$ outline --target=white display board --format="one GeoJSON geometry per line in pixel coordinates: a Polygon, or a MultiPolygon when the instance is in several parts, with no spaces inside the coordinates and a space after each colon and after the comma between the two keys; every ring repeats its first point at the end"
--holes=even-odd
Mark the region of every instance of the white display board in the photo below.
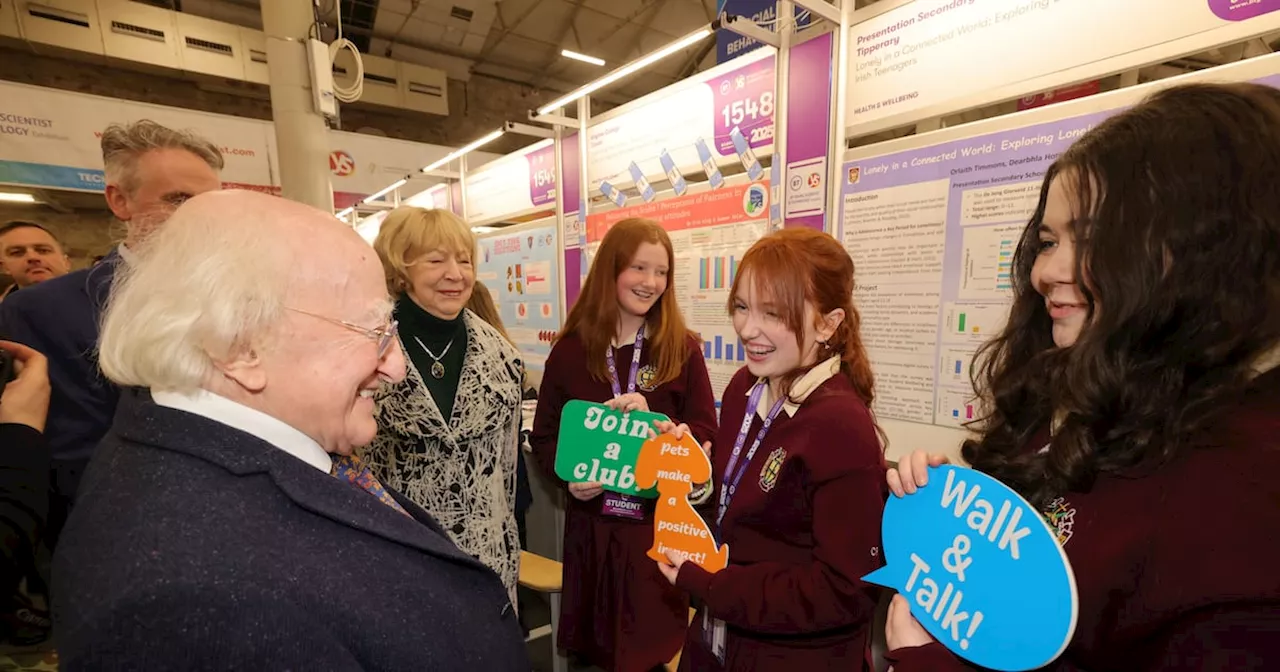
{"type": "Polygon", "coordinates": [[[765,47],[720,66],[695,75],[593,119],[588,130],[588,174],[592,198],[603,179],[622,190],[635,184],[630,167],[633,161],[649,181],[665,180],[669,171],[662,158],[665,151],[673,166],[682,173],[700,170],[705,162],[699,152],[699,143],[704,147],[705,157],[716,166],[740,160],[733,139],[736,130],[742,137],[742,143],[758,157],[772,154],[775,107],[775,48],[765,47]]]}
{"type": "Polygon", "coordinates": [[[850,34],[846,123],[851,135],[859,135],[1148,65],[1280,30],[1280,3],[1273,0],[897,0],[887,0],[855,14],[855,22],[850,34]]]}
{"type": "MultiPolygon", "coordinates": [[[[555,208],[556,178],[554,140],[547,139],[535,143],[518,151],[490,161],[482,168],[470,171],[465,178],[466,212],[469,224],[481,225],[534,212],[555,208]]],[[[468,166],[474,165],[468,155],[468,166]]]]}
{"type": "MultiPolygon", "coordinates": [[[[102,130],[109,124],[149,119],[176,129],[190,129],[220,146],[226,163],[222,176],[225,186],[279,193],[279,167],[273,122],[242,118],[0,81],[0,183],[69,190],[100,191],[104,189],[100,143],[102,130]]],[[[327,133],[330,147],[329,166],[336,201],[343,207],[349,202],[375,191],[451,152],[453,148],[331,130],[327,133]]],[[[468,158],[472,166],[481,166],[496,157],[494,153],[474,152],[468,158]]]]}
{"type": "Polygon", "coordinates": [[[877,384],[876,412],[890,439],[888,459],[896,459],[918,448],[958,456],[963,424],[977,414],[968,369],[979,346],[1004,326],[1011,299],[1009,282],[1013,250],[1036,205],[1044,172],[1056,157],[1097,123],[1161,88],[1183,83],[1213,81],[1258,81],[1280,88],[1280,53],[1105,94],[849,151],[845,156],[840,238],[856,263],[855,303],[862,314],[862,329],[877,384]]]}

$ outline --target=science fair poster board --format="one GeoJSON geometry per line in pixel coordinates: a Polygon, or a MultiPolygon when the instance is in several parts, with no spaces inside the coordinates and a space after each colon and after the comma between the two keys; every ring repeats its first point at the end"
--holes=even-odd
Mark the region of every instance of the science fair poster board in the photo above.
{"type": "Polygon", "coordinates": [[[1192,82],[1256,81],[1280,88],[1280,55],[1271,55],[1110,93],[852,150],[844,156],[840,240],[850,252],[857,270],[855,301],[862,318],[862,334],[877,381],[876,413],[890,437],[888,459],[895,459],[922,445],[958,457],[963,424],[979,415],[969,374],[976,350],[1004,326],[1011,300],[1010,277],[1013,250],[1036,205],[1043,174],[1053,160],[1093,126],[1163,87],[1192,82]]]}
{"type": "Polygon", "coordinates": [[[856,12],[850,36],[846,125],[852,135],[864,135],[918,121],[1153,64],[1280,30],[1280,0],[897,0],[888,0],[856,12]]]}
{"type": "Polygon", "coordinates": [[[591,260],[609,228],[623,219],[641,217],[656,220],[668,233],[673,245],[675,259],[674,282],[669,282],[666,292],[674,292],[688,328],[699,334],[717,406],[725,388],[738,369],[745,365],[745,351],[733,329],[727,309],[729,294],[740,261],[747,250],[767,232],[771,190],[767,181],[749,181],[743,176],[732,176],[723,188],[712,190],[705,184],[692,186],[685,195],[659,199],[652,202],[590,213],[586,221],[587,253],[591,260]]]}
{"type": "Polygon", "coordinates": [[[562,323],[560,296],[561,283],[558,259],[560,252],[558,230],[554,217],[505,228],[498,232],[479,237],[476,276],[490,291],[508,333],[519,349],[527,369],[542,372],[554,339],[562,323]]]}

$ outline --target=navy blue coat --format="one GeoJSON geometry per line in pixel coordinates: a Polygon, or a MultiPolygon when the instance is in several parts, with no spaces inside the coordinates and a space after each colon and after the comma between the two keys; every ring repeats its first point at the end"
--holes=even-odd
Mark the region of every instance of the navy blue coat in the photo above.
{"type": "Polygon", "coordinates": [[[364,491],[246,433],[192,414],[155,405],[146,391],[125,391],[115,422],[86,472],[78,501],[54,555],[54,631],[63,670],[530,670],[521,631],[501,581],[485,566],[457,549],[427,513],[395,492],[394,497],[414,518],[400,514],[364,491]]]}
{"type": "Polygon", "coordinates": [[[47,357],[52,393],[46,432],[54,467],[59,473],[54,489],[68,497],[74,497],[80,472],[111,423],[119,395],[118,388],[102,375],[97,365],[97,349],[101,313],[112,283],[117,264],[122,262],[118,252],[114,250],[97,265],[37,284],[10,295],[0,305],[0,336],[32,347],[47,357]]]}

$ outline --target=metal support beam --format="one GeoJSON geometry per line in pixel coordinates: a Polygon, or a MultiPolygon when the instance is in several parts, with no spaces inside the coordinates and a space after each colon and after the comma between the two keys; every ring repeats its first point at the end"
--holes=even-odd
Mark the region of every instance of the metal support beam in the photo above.
{"type": "MultiPolygon", "coordinates": [[[[835,78],[832,105],[831,145],[829,151],[830,162],[829,171],[826,228],[827,232],[840,238],[839,224],[843,209],[842,188],[844,181],[843,167],[845,154],[847,150],[846,103],[848,79],[849,36],[855,0],[840,0],[841,4],[832,71],[835,78]]],[[[808,2],[792,1],[799,5],[807,7],[808,2]]]]}
{"type": "Polygon", "coordinates": [[[777,48],[781,48],[781,41],[778,33],[763,28],[749,18],[735,15],[722,22],[721,27],[737,34],[777,48]]]}
{"type": "MultiPolygon", "coordinates": [[[[842,10],[835,7],[829,4],[824,0],[793,0],[795,5],[811,12],[815,15],[827,21],[837,24],[841,23],[842,10]]],[[[841,0],[842,5],[853,0],[841,0]]]]}
{"type": "Polygon", "coordinates": [[[788,157],[789,95],[790,68],[792,39],[795,30],[793,3],[787,0],[777,0],[776,11],[778,31],[778,52],[775,58],[774,129],[772,165],[776,165],[777,183],[771,185],[779,210],[778,220],[770,223],[785,227],[788,175],[788,157]]]}
{"type": "MultiPolygon", "coordinates": [[[[542,72],[532,83],[533,88],[540,88],[547,78],[553,65],[561,58],[560,50],[564,48],[563,43],[569,32],[574,31],[576,36],[575,25],[580,12],[586,0],[575,0],[566,21],[561,25],[557,35],[553,41],[555,43],[547,60],[543,63],[542,72]]],[[[575,45],[580,51],[582,47],[580,44],[575,45]]]]}
{"type": "Polygon", "coordinates": [[[282,196],[328,212],[333,212],[332,188],[329,180],[327,126],[324,117],[314,109],[311,91],[313,84],[305,44],[314,19],[310,0],[279,0],[262,3],[261,10],[267,44],[271,105],[279,157],[282,196]]]}
{"type": "Polygon", "coordinates": [[[579,121],[576,119],[552,113],[539,115],[535,110],[529,110],[528,115],[529,120],[554,125],[552,126],[575,127],[579,126],[579,121]]]}
{"type": "Polygon", "coordinates": [[[455,180],[460,179],[461,175],[460,171],[454,171],[442,169],[437,169],[428,172],[420,173],[422,175],[441,178],[449,180],[455,180]]]}
{"type": "Polygon", "coordinates": [[[552,129],[540,127],[513,121],[509,121],[505,123],[505,130],[510,133],[515,133],[532,137],[547,138],[551,138],[555,137],[555,133],[552,129]]]}

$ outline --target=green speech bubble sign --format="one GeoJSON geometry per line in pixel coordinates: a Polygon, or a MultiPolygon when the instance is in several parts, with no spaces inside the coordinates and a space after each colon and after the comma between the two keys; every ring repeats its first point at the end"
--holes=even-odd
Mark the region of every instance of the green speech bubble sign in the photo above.
{"type": "Polygon", "coordinates": [[[600,404],[577,400],[566,402],[562,411],[555,466],[557,476],[569,483],[582,482],[600,482],[605,490],[648,498],[658,497],[656,488],[644,490],[636,487],[635,468],[642,446],[649,437],[655,420],[669,420],[665,415],[639,411],[633,411],[625,415],[600,404]]]}

